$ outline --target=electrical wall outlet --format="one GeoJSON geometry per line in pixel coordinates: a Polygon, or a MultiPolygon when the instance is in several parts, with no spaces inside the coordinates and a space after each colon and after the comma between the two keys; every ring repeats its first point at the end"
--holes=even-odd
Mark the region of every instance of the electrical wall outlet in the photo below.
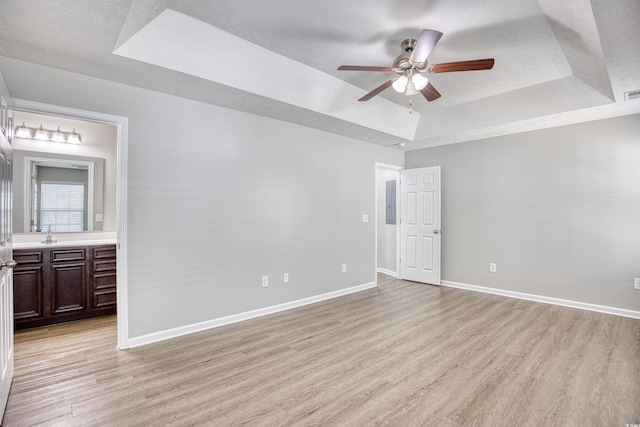
{"type": "Polygon", "coordinates": [[[495,273],[497,270],[497,264],[495,263],[490,263],[489,266],[489,271],[493,273],[495,273]]]}
{"type": "Polygon", "coordinates": [[[284,273],[284,277],[283,279],[284,283],[288,283],[289,279],[289,277],[288,273],[284,273]]]}
{"type": "Polygon", "coordinates": [[[346,264],[342,264],[342,271],[344,274],[347,270],[347,268],[346,264]]]}
{"type": "Polygon", "coordinates": [[[634,278],[634,289],[639,290],[640,290],[640,278],[634,278]]]}
{"type": "Polygon", "coordinates": [[[262,285],[263,289],[264,287],[268,287],[268,276],[262,276],[262,285]]]}

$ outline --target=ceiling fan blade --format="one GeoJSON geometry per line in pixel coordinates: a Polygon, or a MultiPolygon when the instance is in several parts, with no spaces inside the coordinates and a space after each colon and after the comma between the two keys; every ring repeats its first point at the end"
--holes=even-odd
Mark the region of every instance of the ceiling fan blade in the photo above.
{"type": "Polygon", "coordinates": [[[429,84],[428,82],[427,86],[420,91],[425,98],[430,102],[435,100],[442,96],[441,95],[430,82],[429,84]]]}
{"type": "Polygon", "coordinates": [[[410,64],[414,66],[419,66],[424,63],[431,52],[442,36],[443,33],[434,30],[424,29],[421,33],[417,41],[409,60],[410,64]]]}
{"type": "Polygon", "coordinates": [[[487,58],[489,59],[484,59],[464,61],[444,63],[429,65],[426,70],[430,73],[437,73],[452,72],[463,71],[486,70],[491,69],[494,65],[494,58],[487,58]]]}
{"type": "Polygon", "coordinates": [[[396,79],[392,79],[388,81],[379,86],[359,99],[357,100],[360,101],[367,101],[391,86],[396,79]]]}
{"type": "Polygon", "coordinates": [[[345,71],[364,71],[385,72],[389,72],[393,71],[393,67],[371,66],[361,66],[347,65],[343,65],[339,67],[338,66],[338,70],[345,71]]]}

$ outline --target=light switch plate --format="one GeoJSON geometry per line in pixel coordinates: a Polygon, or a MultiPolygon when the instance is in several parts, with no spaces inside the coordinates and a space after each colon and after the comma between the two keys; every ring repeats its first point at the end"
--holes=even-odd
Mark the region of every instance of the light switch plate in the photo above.
{"type": "Polygon", "coordinates": [[[103,214],[96,214],[96,222],[102,222],[103,220],[103,214]]]}
{"type": "Polygon", "coordinates": [[[362,221],[363,223],[367,223],[369,218],[368,219],[368,214],[363,214],[362,217],[362,221]]]}
{"type": "Polygon", "coordinates": [[[639,290],[640,290],[640,278],[634,278],[634,289],[639,290]]]}

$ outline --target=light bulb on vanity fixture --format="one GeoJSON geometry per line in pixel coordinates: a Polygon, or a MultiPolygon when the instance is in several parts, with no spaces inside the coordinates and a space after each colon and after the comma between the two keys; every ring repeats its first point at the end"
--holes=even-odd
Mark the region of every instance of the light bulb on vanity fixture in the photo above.
{"type": "Polygon", "coordinates": [[[15,128],[15,137],[26,139],[34,139],[42,141],[62,142],[72,144],[81,144],[81,138],[80,134],[76,132],[74,127],[73,132],[62,131],[58,125],[57,130],[52,130],[44,129],[42,123],[39,128],[27,127],[24,121],[23,124],[15,128]]]}
{"type": "Polygon", "coordinates": [[[60,127],[58,127],[57,131],[54,132],[52,136],[51,140],[55,142],[65,142],[65,138],[61,130],[60,131],[60,127]]]}
{"type": "Polygon", "coordinates": [[[23,124],[15,129],[15,133],[14,136],[19,138],[23,138],[27,139],[32,138],[32,136],[30,128],[26,127],[25,122],[23,122],[23,124]]]}
{"type": "Polygon", "coordinates": [[[74,144],[79,144],[81,143],[81,139],[79,134],[77,132],[76,134],[75,127],[70,135],[69,133],[69,135],[67,141],[67,143],[74,144]]]}
{"type": "Polygon", "coordinates": [[[38,129],[37,129],[34,137],[32,138],[39,140],[50,140],[50,139],[47,132],[44,130],[42,125],[42,123],[38,129]]]}

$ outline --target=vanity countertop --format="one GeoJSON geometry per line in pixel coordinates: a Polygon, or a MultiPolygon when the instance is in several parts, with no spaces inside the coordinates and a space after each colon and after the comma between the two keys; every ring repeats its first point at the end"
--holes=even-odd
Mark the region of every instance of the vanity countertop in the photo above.
{"type": "Polygon", "coordinates": [[[66,241],[58,241],[54,243],[29,242],[17,243],[13,243],[13,250],[26,249],[35,249],[39,248],[60,247],[96,246],[116,244],[116,239],[102,239],[100,240],[88,240],[66,241]]]}
{"type": "Polygon", "coordinates": [[[30,249],[54,247],[67,247],[94,246],[116,244],[117,240],[116,232],[84,232],[82,233],[53,233],[53,239],[58,242],[48,244],[42,243],[46,238],[46,233],[15,233],[11,236],[13,242],[12,246],[14,250],[25,249],[30,249]]]}

